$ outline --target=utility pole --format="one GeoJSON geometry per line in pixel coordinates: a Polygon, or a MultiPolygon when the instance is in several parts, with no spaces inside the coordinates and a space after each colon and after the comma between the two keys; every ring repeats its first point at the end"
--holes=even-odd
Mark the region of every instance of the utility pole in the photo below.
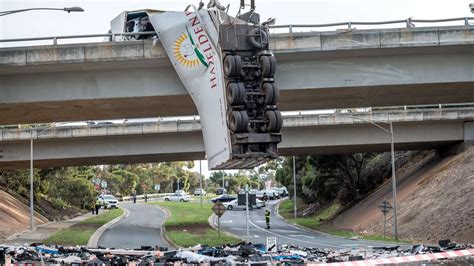
{"type": "Polygon", "coordinates": [[[295,160],[295,156],[293,156],[293,177],[294,193],[293,197],[294,203],[294,217],[296,220],[297,216],[297,208],[296,189],[296,177],[295,160]]]}
{"type": "Polygon", "coordinates": [[[30,228],[33,229],[34,229],[34,190],[33,165],[33,129],[31,129],[30,134],[31,134],[30,137],[30,228]]]}
{"type": "Polygon", "coordinates": [[[391,153],[392,173],[392,190],[393,198],[394,228],[394,236],[395,240],[398,240],[398,234],[397,213],[397,202],[396,181],[395,165],[394,144],[393,123],[390,121],[389,125],[390,125],[391,145],[391,153]]]}

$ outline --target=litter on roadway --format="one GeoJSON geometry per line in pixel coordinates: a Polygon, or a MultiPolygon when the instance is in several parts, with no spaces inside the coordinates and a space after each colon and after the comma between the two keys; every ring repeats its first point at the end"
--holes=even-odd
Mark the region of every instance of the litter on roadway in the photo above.
{"type": "Polygon", "coordinates": [[[339,249],[335,250],[327,249],[302,247],[290,245],[279,245],[269,253],[265,244],[242,243],[215,247],[200,245],[186,249],[170,250],[158,247],[142,247],[136,250],[116,249],[92,249],[81,247],[47,246],[39,243],[28,246],[18,246],[0,245],[0,265],[24,265],[29,264],[54,265],[140,265],[162,265],[171,263],[175,265],[194,264],[220,265],[225,264],[237,265],[250,264],[268,265],[281,264],[313,264],[330,263],[334,265],[362,265],[397,264],[426,261],[437,262],[448,262],[456,264],[474,264],[474,246],[470,244],[457,244],[447,240],[442,240],[439,245],[415,245],[410,247],[390,246],[383,246],[366,249],[339,249]]]}

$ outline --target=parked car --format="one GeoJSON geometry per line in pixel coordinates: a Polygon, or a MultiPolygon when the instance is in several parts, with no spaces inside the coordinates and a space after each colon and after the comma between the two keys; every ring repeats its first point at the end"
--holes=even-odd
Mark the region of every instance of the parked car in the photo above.
{"type": "Polygon", "coordinates": [[[118,200],[112,195],[108,194],[105,194],[98,196],[98,198],[101,203],[104,209],[111,208],[118,208],[118,200]]]}
{"type": "MultiPolygon", "coordinates": [[[[245,205],[238,205],[238,199],[234,199],[236,200],[231,200],[233,201],[223,203],[227,210],[236,210],[240,209],[244,210],[246,209],[245,205]]],[[[252,206],[251,206],[249,210],[252,210],[256,208],[259,209],[265,206],[265,203],[262,201],[257,199],[256,201],[256,205],[252,206]]]]}
{"type": "Polygon", "coordinates": [[[279,192],[281,197],[285,197],[288,196],[288,192],[286,187],[282,187],[278,188],[273,188],[279,192]]]}
{"type": "Polygon", "coordinates": [[[210,200],[214,203],[219,202],[229,202],[233,200],[238,199],[236,197],[231,195],[225,194],[220,196],[219,196],[212,199],[210,200]]]}
{"type": "Polygon", "coordinates": [[[216,195],[223,195],[227,193],[227,190],[224,188],[218,188],[216,192],[216,195]]]}
{"type": "Polygon", "coordinates": [[[255,194],[257,199],[262,200],[263,200],[263,192],[256,189],[250,189],[249,192],[251,194],[255,194]]]}
{"type": "Polygon", "coordinates": [[[174,193],[174,194],[170,196],[166,196],[164,197],[164,201],[170,201],[183,202],[187,202],[192,200],[191,196],[187,194],[183,193],[174,193]]]}
{"type": "MultiPolygon", "coordinates": [[[[199,188],[195,190],[193,195],[196,196],[201,196],[201,189],[199,188]]],[[[203,188],[202,190],[202,196],[206,196],[207,194],[205,190],[203,188]]]]}
{"type": "Polygon", "coordinates": [[[273,200],[278,198],[279,197],[279,193],[276,191],[272,189],[264,189],[266,190],[261,190],[263,197],[266,195],[269,198],[267,199],[273,200]]]}

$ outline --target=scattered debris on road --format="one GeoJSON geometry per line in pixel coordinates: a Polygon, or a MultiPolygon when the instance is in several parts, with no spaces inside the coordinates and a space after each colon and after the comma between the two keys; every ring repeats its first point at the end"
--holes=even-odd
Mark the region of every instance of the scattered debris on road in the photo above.
{"type": "Polygon", "coordinates": [[[474,263],[474,246],[470,244],[459,244],[453,243],[448,240],[441,240],[439,246],[419,245],[403,247],[399,246],[382,246],[369,249],[342,249],[336,250],[302,247],[290,245],[279,245],[275,252],[268,253],[265,244],[244,243],[214,247],[199,245],[191,248],[170,251],[165,248],[142,247],[138,250],[108,249],[92,249],[80,247],[46,246],[40,243],[29,246],[0,246],[0,265],[8,265],[18,263],[67,264],[109,265],[142,264],[147,265],[159,263],[186,263],[199,264],[203,263],[216,264],[241,264],[245,263],[272,264],[299,264],[308,263],[371,262],[366,264],[403,263],[418,261],[435,261],[463,263],[474,263]]]}

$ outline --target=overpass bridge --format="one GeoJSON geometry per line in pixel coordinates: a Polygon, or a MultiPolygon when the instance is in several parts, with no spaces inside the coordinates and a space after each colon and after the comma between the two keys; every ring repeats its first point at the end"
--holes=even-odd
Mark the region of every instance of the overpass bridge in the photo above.
{"type": "MultiPolygon", "coordinates": [[[[151,162],[174,161],[205,159],[205,155],[199,120],[175,121],[162,121],[154,123],[127,124],[81,127],[59,127],[47,129],[4,129],[0,131],[0,168],[25,168],[29,166],[30,152],[30,138],[34,138],[34,158],[36,167],[151,162]]],[[[374,112],[338,113],[319,115],[293,115],[284,117],[283,141],[279,147],[282,156],[293,155],[346,153],[390,150],[390,135],[365,121],[376,121],[393,122],[394,128],[395,150],[440,149],[457,143],[474,142],[474,106],[461,108],[380,111],[374,112]]]]}
{"type": "MultiPolygon", "coordinates": [[[[448,27],[438,27],[294,33],[274,35],[271,43],[278,61],[277,81],[281,91],[280,110],[313,110],[318,109],[441,103],[474,102],[474,26],[452,26],[448,27]]],[[[137,41],[92,43],[5,48],[0,49],[0,124],[10,124],[143,117],[192,115],[197,113],[193,103],[171,65],[161,45],[148,40],[137,41]]]]}

